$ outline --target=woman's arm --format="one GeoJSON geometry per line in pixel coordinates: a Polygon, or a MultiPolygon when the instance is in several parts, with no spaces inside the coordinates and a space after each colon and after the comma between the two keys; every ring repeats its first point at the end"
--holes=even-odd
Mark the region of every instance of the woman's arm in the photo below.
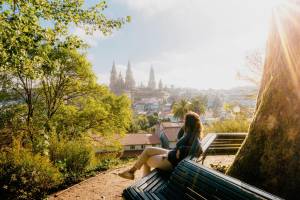
{"type": "Polygon", "coordinates": [[[177,141],[181,139],[183,137],[184,133],[184,129],[185,128],[181,127],[177,135],[177,141]]]}
{"type": "Polygon", "coordinates": [[[180,157],[180,152],[179,148],[176,152],[176,158],[179,159],[180,157]]]}

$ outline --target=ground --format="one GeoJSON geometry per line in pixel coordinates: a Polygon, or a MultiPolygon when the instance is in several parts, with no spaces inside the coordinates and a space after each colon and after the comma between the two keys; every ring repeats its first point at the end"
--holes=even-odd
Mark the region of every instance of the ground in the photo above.
{"type": "MultiPolygon", "coordinates": [[[[80,200],[118,200],[122,199],[122,193],[123,189],[129,186],[134,183],[134,181],[121,178],[116,175],[118,173],[130,167],[130,164],[126,165],[126,166],[106,171],[107,172],[102,172],[95,176],[64,190],[49,196],[48,200],[71,200],[75,199],[80,200]]],[[[222,165],[228,165],[233,162],[234,156],[208,156],[205,160],[204,165],[208,166],[211,164],[216,164],[220,163],[222,165]]],[[[141,169],[136,173],[137,179],[141,177],[141,169]]]]}

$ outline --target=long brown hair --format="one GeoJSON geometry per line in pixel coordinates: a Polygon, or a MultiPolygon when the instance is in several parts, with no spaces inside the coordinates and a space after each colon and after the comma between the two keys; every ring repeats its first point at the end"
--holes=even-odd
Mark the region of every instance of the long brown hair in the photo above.
{"type": "Polygon", "coordinates": [[[185,115],[185,119],[184,128],[186,135],[187,133],[188,140],[190,144],[197,138],[200,138],[202,134],[203,127],[198,114],[194,112],[189,112],[185,115]]]}

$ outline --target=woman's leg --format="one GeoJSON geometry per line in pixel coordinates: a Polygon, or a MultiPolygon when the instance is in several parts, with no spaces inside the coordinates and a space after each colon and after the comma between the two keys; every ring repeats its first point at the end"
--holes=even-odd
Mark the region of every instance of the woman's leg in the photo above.
{"type": "Polygon", "coordinates": [[[166,170],[167,171],[172,169],[173,167],[171,163],[167,160],[167,154],[163,154],[161,155],[157,155],[151,156],[143,166],[143,177],[149,175],[151,171],[151,168],[157,168],[162,170],[166,170]]]}
{"type": "MultiPolygon", "coordinates": [[[[167,171],[171,170],[173,168],[172,164],[168,161],[166,153],[164,156],[164,154],[162,155],[156,155],[152,156],[148,159],[146,164],[145,165],[149,167],[149,169],[154,168],[156,168],[167,171]]],[[[144,173],[143,176],[149,175],[148,174],[150,173],[150,169],[149,172],[143,171],[147,173],[144,173]]]]}
{"type": "Polygon", "coordinates": [[[151,168],[146,162],[143,166],[143,174],[142,172],[143,176],[143,177],[149,174],[150,174],[151,170],[151,168]]]}
{"type": "Polygon", "coordinates": [[[166,155],[169,151],[165,149],[161,148],[153,147],[149,147],[145,149],[139,157],[137,161],[133,167],[121,173],[119,173],[119,176],[129,179],[134,179],[134,175],[135,171],[139,169],[144,165],[145,165],[144,172],[144,174],[148,174],[150,172],[151,166],[147,165],[147,162],[150,157],[157,155],[166,155]]]}
{"type": "Polygon", "coordinates": [[[146,162],[147,164],[148,159],[153,156],[158,155],[164,155],[168,153],[170,151],[162,148],[154,147],[149,147],[144,150],[135,164],[134,167],[136,170],[141,168],[146,162]]]}

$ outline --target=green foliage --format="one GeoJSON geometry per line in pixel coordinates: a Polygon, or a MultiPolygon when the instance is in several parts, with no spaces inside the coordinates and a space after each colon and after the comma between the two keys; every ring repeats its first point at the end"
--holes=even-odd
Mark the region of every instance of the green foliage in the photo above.
{"type": "Polygon", "coordinates": [[[93,92],[83,97],[80,96],[69,101],[69,103],[61,106],[52,120],[52,125],[56,128],[56,132],[59,136],[63,135],[64,137],[73,138],[80,137],[84,135],[91,130],[101,135],[114,134],[121,134],[125,133],[130,124],[131,120],[131,115],[130,100],[125,96],[117,96],[113,94],[105,87],[100,86],[96,86],[93,92]]]}
{"type": "Polygon", "coordinates": [[[214,122],[206,127],[205,130],[207,132],[222,133],[231,132],[229,133],[240,132],[248,132],[248,130],[250,123],[248,120],[244,119],[240,119],[238,120],[226,120],[214,122]]]}
{"type": "Polygon", "coordinates": [[[85,52],[87,45],[79,38],[73,35],[69,30],[75,27],[84,29],[88,35],[97,30],[107,35],[130,20],[130,18],[109,19],[103,13],[107,6],[105,1],[101,1],[88,8],[84,0],[50,1],[46,0],[32,1],[17,1],[5,0],[0,2],[0,102],[6,105],[0,105],[0,148],[12,146],[12,138],[17,136],[25,149],[13,146],[13,149],[0,153],[0,190],[14,198],[42,198],[44,194],[61,182],[61,175],[55,166],[63,173],[64,182],[77,178],[86,172],[91,163],[92,155],[92,147],[86,144],[84,139],[88,133],[96,133],[102,136],[123,134],[130,125],[131,117],[131,105],[129,99],[124,96],[117,97],[105,87],[98,84],[90,63],[87,59],[85,52]],[[54,166],[48,161],[48,152],[53,162],[54,166]]]}
{"type": "Polygon", "coordinates": [[[200,115],[205,113],[207,105],[207,97],[205,96],[199,96],[192,99],[191,98],[191,102],[186,99],[183,99],[178,102],[175,102],[173,106],[172,105],[172,110],[175,118],[182,120],[184,119],[184,117],[187,112],[192,111],[197,113],[200,115]]]}
{"type": "Polygon", "coordinates": [[[1,197],[12,199],[42,199],[46,194],[49,190],[59,185],[62,180],[61,175],[57,169],[53,166],[47,158],[42,156],[38,154],[34,154],[27,150],[23,148],[17,143],[15,143],[12,149],[7,149],[7,151],[2,151],[0,154],[0,187],[1,197]]]}
{"type": "Polygon", "coordinates": [[[208,96],[200,96],[193,98],[191,101],[191,107],[190,109],[194,112],[195,112],[200,115],[205,113],[207,105],[208,100],[207,97],[208,96]]]}
{"type": "Polygon", "coordinates": [[[219,96],[215,96],[215,97],[212,102],[212,105],[209,107],[211,108],[213,112],[213,116],[216,117],[218,117],[220,115],[221,109],[223,105],[223,103],[219,96]]]}
{"type": "Polygon", "coordinates": [[[148,121],[149,123],[149,127],[152,127],[158,123],[159,123],[159,117],[157,113],[155,113],[152,115],[147,116],[148,121]]]}
{"type": "Polygon", "coordinates": [[[210,166],[211,168],[216,170],[224,174],[225,174],[227,170],[227,169],[230,167],[226,165],[222,165],[219,163],[217,164],[210,164],[210,166]]]}
{"type": "Polygon", "coordinates": [[[64,43],[54,47],[54,49],[50,51],[48,56],[49,60],[43,65],[42,70],[43,75],[41,78],[41,86],[39,90],[42,95],[42,99],[45,103],[46,124],[48,132],[51,128],[49,124],[53,116],[64,102],[64,101],[93,92],[95,85],[95,76],[91,68],[91,64],[87,60],[84,54],[79,53],[77,50],[64,44],[64,43]]]}
{"type": "Polygon", "coordinates": [[[123,159],[121,159],[113,157],[107,157],[104,159],[99,159],[97,163],[93,166],[93,170],[100,171],[107,170],[118,166],[122,166],[131,162],[136,159],[131,158],[123,159]]]}
{"type": "Polygon", "coordinates": [[[149,126],[148,118],[146,116],[142,115],[141,115],[137,117],[137,123],[141,129],[142,130],[147,130],[147,129],[149,126]]]}
{"type": "Polygon", "coordinates": [[[82,28],[89,34],[97,30],[101,32],[105,35],[110,34],[114,29],[118,29],[131,18],[109,19],[103,14],[103,10],[107,7],[106,3],[102,1],[90,7],[85,6],[85,1],[52,1],[43,0],[39,1],[0,1],[0,8],[0,83],[1,87],[0,96],[2,101],[8,96],[21,101],[26,108],[23,114],[24,119],[23,123],[29,139],[32,143],[32,147],[36,150],[35,141],[35,134],[44,128],[48,134],[51,130],[51,120],[62,104],[70,99],[90,93],[95,85],[95,75],[91,70],[91,66],[82,52],[86,46],[83,41],[69,32],[69,28],[76,26],[82,28]]]}
{"type": "Polygon", "coordinates": [[[138,115],[134,116],[132,121],[127,131],[131,133],[137,133],[141,131],[151,131],[150,129],[159,122],[159,118],[157,113],[152,114],[154,115],[147,115],[149,116],[143,115],[138,115]]]}
{"type": "Polygon", "coordinates": [[[63,140],[59,141],[52,139],[49,148],[49,156],[52,162],[56,165],[67,180],[75,180],[79,177],[85,172],[91,161],[92,157],[92,148],[91,146],[87,144],[87,142],[83,140],[79,141],[74,140],[72,141],[63,140]]]}
{"type": "Polygon", "coordinates": [[[182,120],[184,119],[185,114],[191,110],[190,102],[184,99],[180,100],[180,101],[175,103],[172,108],[173,113],[175,118],[182,120]]]}

